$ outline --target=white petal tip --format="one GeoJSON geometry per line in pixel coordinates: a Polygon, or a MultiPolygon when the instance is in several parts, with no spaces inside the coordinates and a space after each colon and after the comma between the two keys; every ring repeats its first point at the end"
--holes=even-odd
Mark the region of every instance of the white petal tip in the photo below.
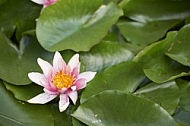
{"type": "Polygon", "coordinates": [[[59,106],[59,111],[62,112],[66,110],[69,105],[69,102],[65,102],[67,103],[61,106],[59,106]]]}

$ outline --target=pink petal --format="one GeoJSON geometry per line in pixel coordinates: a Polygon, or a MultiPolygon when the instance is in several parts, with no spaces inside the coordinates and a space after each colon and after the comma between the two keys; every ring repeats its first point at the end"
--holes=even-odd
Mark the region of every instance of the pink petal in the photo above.
{"type": "Polygon", "coordinates": [[[86,82],[88,82],[92,80],[96,74],[96,72],[92,72],[88,71],[89,72],[84,72],[80,74],[79,74],[78,78],[81,79],[79,78],[84,78],[86,82]]]}
{"type": "Polygon", "coordinates": [[[82,89],[86,87],[86,83],[85,79],[81,79],[83,78],[79,79],[73,84],[76,86],[76,90],[78,90],[82,89]]]}
{"type": "Polygon", "coordinates": [[[38,57],[37,61],[43,72],[46,77],[48,77],[52,72],[52,65],[46,61],[43,60],[39,58],[38,57]]]}
{"type": "Polygon", "coordinates": [[[76,103],[78,97],[77,92],[78,91],[72,91],[68,93],[68,95],[71,99],[74,104],[76,103]]]}
{"type": "Polygon", "coordinates": [[[62,94],[65,93],[68,89],[69,88],[63,88],[60,90],[58,91],[62,94]]]}
{"type": "Polygon", "coordinates": [[[60,94],[59,107],[60,112],[63,112],[65,110],[67,110],[65,109],[69,106],[70,102],[69,104],[69,99],[67,95],[63,94],[60,94]]]}
{"type": "Polygon", "coordinates": [[[72,72],[71,74],[74,78],[78,78],[79,73],[79,69],[76,67],[75,67],[72,72]]]}
{"type": "Polygon", "coordinates": [[[42,89],[45,91],[43,92],[53,95],[58,95],[60,93],[57,91],[50,90],[46,88],[42,89]]]}
{"type": "Polygon", "coordinates": [[[56,97],[57,97],[57,95],[53,95],[46,93],[42,93],[29,100],[27,101],[30,103],[44,104],[52,100],[56,97]]]}
{"type": "Polygon", "coordinates": [[[32,72],[28,74],[29,79],[35,83],[41,86],[43,86],[47,84],[45,77],[43,74],[35,72],[32,72]]]}
{"type": "Polygon", "coordinates": [[[70,75],[71,71],[71,69],[69,65],[66,65],[65,69],[64,73],[65,71],[65,74],[70,75]]]}
{"type": "Polygon", "coordinates": [[[55,70],[55,71],[59,71],[63,70],[66,65],[66,64],[61,55],[59,52],[56,52],[54,56],[53,62],[53,66],[55,70]]]}
{"type": "Polygon", "coordinates": [[[68,65],[70,66],[71,70],[72,72],[73,70],[76,66],[79,70],[80,68],[79,55],[80,54],[76,54],[69,60],[68,65]]]}

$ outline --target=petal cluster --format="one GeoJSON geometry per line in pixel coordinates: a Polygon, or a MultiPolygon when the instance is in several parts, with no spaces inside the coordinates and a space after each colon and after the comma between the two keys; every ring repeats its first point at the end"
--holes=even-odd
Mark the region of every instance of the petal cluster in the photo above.
{"type": "Polygon", "coordinates": [[[50,5],[54,4],[59,0],[30,0],[38,4],[39,4],[43,5],[43,9],[44,8],[50,5]]]}
{"type": "Polygon", "coordinates": [[[75,54],[69,61],[67,65],[59,52],[56,52],[54,56],[53,63],[53,65],[52,65],[46,61],[43,60],[39,58],[38,57],[37,61],[43,72],[44,73],[33,72],[29,73],[28,76],[33,82],[43,87],[44,93],[42,93],[27,101],[30,103],[43,104],[44,104],[52,100],[58,96],[59,96],[60,100],[59,101],[59,108],[60,112],[64,111],[68,106],[70,104],[69,99],[75,104],[78,96],[77,91],[86,87],[86,83],[92,80],[97,72],[91,72],[91,71],[80,73],[80,69],[79,54],[75,54]]]}

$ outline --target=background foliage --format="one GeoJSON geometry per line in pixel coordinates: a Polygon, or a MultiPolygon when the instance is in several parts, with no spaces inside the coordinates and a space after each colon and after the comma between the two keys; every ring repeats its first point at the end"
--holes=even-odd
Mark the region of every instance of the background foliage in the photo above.
{"type": "Polygon", "coordinates": [[[38,5],[29,0],[0,0],[0,85],[0,125],[5,126],[81,126],[89,125],[94,126],[121,126],[125,125],[134,126],[150,125],[159,126],[186,126],[190,125],[190,45],[190,0],[89,0],[60,0],[55,4],[43,9],[41,5],[38,5]],[[27,74],[33,71],[41,71],[36,61],[38,57],[51,62],[55,51],[59,51],[67,62],[71,56],[76,53],[80,53],[81,71],[97,71],[98,73],[85,89],[79,92],[80,96],[75,106],[71,104],[65,112],[60,113],[58,109],[58,105],[56,100],[44,105],[39,105],[29,104],[25,101],[42,92],[42,88],[34,84],[28,79],[27,74]]]}

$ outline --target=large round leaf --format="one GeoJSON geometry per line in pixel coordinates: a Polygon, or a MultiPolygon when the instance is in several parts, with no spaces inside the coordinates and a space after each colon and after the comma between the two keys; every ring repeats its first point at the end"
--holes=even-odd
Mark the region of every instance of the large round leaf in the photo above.
{"type": "Polygon", "coordinates": [[[172,117],[161,107],[159,105],[152,102],[148,100],[130,95],[125,93],[121,91],[117,91],[111,90],[113,91],[106,91],[99,94],[93,97],[92,97],[78,107],[78,109],[71,115],[73,116],[84,123],[91,126],[125,126],[123,125],[132,126],[146,126],[150,125],[159,126],[175,126],[176,124],[172,117]]]}
{"type": "Polygon", "coordinates": [[[172,115],[176,109],[178,105],[179,101],[179,89],[175,81],[170,81],[172,82],[169,82],[161,84],[151,83],[147,85],[146,86],[141,88],[134,93],[140,97],[143,97],[151,100],[155,102],[160,105],[172,115]]]}
{"type": "Polygon", "coordinates": [[[0,124],[2,124],[4,126],[54,126],[54,121],[48,106],[44,105],[43,106],[39,105],[34,105],[19,101],[15,99],[11,93],[12,92],[7,91],[5,87],[2,82],[1,80],[0,82],[0,101],[1,105],[0,110],[0,124]]]}
{"type": "Polygon", "coordinates": [[[23,32],[30,30],[35,28],[35,19],[39,16],[41,8],[40,6],[36,4],[29,0],[8,0],[5,2],[4,2],[5,0],[1,0],[0,2],[0,29],[5,33],[7,37],[11,37],[15,31],[17,40],[20,40],[22,36],[23,32]],[[1,5],[1,2],[2,3],[4,4],[1,5]]]}
{"type": "Polygon", "coordinates": [[[0,62],[0,78],[10,83],[18,85],[23,85],[31,83],[27,75],[29,72],[36,71],[40,71],[40,67],[37,64],[37,58],[42,58],[46,60],[48,60],[52,59],[53,55],[53,53],[50,53],[46,51],[42,48],[34,37],[30,36],[26,36],[22,38],[19,49],[14,45],[11,42],[1,31],[0,34],[0,51],[1,49],[0,57],[1,61],[0,62]]]}
{"type": "Polygon", "coordinates": [[[184,65],[189,66],[190,66],[190,53],[189,48],[190,50],[190,43],[189,45],[190,39],[190,24],[189,24],[187,25],[186,25],[182,28],[180,30],[176,36],[175,40],[173,42],[171,47],[166,53],[169,57],[175,60],[184,65]]]}
{"type": "Polygon", "coordinates": [[[100,74],[96,75],[94,79],[91,81],[90,81],[82,94],[81,98],[81,102],[83,102],[92,96],[98,94],[103,91],[108,90],[119,90],[127,92],[134,92],[142,81],[145,79],[145,76],[140,65],[134,62],[129,61],[131,62],[126,62],[110,67],[100,74]]]}
{"type": "Polygon", "coordinates": [[[122,14],[122,10],[118,8],[116,4],[112,3],[105,5],[101,6],[103,0],[93,0],[89,1],[85,0],[60,0],[55,4],[51,6],[44,9],[41,15],[38,20],[37,25],[37,37],[41,45],[46,49],[50,51],[58,51],[67,49],[71,49],[77,51],[86,51],[96,44],[100,42],[100,41],[107,33],[111,25],[113,25],[122,14]]]}
{"type": "Polygon", "coordinates": [[[84,65],[87,71],[89,70],[92,71],[101,71],[110,66],[118,64],[118,63],[131,60],[134,56],[132,52],[127,49],[124,44],[110,42],[106,42],[105,41],[101,42],[92,48],[89,52],[81,53],[80,58],[81,61],[84,65]]]}

